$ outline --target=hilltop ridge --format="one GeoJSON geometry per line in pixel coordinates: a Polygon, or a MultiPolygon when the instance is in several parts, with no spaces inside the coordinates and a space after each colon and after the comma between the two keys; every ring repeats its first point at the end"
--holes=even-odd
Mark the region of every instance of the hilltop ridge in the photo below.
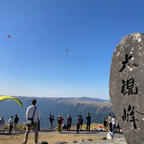
{"type": "Polygon", "coordinates": [[[31,105],[31,100],[34,98],[36,98],[38,102],[38,108],[40,109],[41,113],[42,120],[41,121],[41,127],[48,127],[49,125],[49,115],[50,113],[54,115],[55,117],[55,126],[56,124],[56,117],[61,114],[62,115],[63,115],[65,119],[68,114],[69,114],[72,116],[73,120],[73,126],[75,123],[75,118],[77,114],[81,114],[83,117],[85,123],[85,117],[88,112],[90,112],[92,117],[92,122],[97,123],[103,123],[103,118],[108,116],[108,113],[113,113],[112,107],[110,102],[108,100],[104,100],[95,98],[84,97],[74,98],[57,98],[35,97],[18,97],[22,102],[23,103],[23,107],[19,107],[19,106],[15,101],[11,100],[6,100],[0,103],[0,115],[5,116],[3,117],[7,120],[11,114],[12,115],[18,114],[20,117],[20,122],[24,122],[25,120],[25,113],[27,106],[31,105]]]}

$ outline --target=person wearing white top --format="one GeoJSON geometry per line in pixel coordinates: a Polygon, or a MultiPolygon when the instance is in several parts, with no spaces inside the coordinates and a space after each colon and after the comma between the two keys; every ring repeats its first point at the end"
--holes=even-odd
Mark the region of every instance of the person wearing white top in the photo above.
{"type": "MultiPolygon", "coordinates": [[[[35,144],[38,144],[38,123],[40,120],[40,113],[36,106],[36,100],[34,100],[36,99],[32,100],[32,105],[27,108],[26,115],[26,119],[27,121],[31,119],[33,119],[33,126],[35,133],[35,144]]],[[[28,140],[28,136],[31,128],[32,127],[28,126],[27,125],[26,130],[24,142],[23,144],[26,144],[28,140]]]]}
{"type": "Polygon", "coordinates": [[[38,122],[40,119],[40,113],[36,106],[35,105],[31,105],[33,106],[29,106],[27,109],[26,114],[26,120],[29,120],[29,118],[32,118],[34,111],[35,110],[35,113],[33,119],[33,122],[38,122]],[[36,110],[34,109],[36,108],[36,110]]]}
{"type": "Polygon", "coordinates": [[[13,122],[13,116],[11,116],[8,121],[9,127],[9,132],[11,135],[12,132],[14,120],[13,122]]]}
{"type": "Polygon", "coordinates": [[[109,114],[108,121],[109,125],[109,129],[112,129],[112,119],[111,114],[109,114]]]}
{"type": "Polygon", "coordinates": [[[5,122],[3,117],[1,117],[0,120],[0,131],[3,131],[4,134],[4,130],[5,122]]]}
{"type": "Polygon", "coordinates": [[[115,115],[112,119],[112,127],[113,133],[116,127],[116,119],[115,115]]]}

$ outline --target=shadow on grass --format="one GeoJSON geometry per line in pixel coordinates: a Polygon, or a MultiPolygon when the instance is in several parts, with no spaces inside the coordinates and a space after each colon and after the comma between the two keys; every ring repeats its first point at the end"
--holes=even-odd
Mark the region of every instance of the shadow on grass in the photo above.
{"type": "Polygon", "coordinates": [[[20,135],[25,133],[25,131],[23,130],[19,130],[15,132],[14,130],[12,133],[7,132],[9,131],[0,132],[0,135],[8,135],[6,136],[15,135],[20,135]]]}

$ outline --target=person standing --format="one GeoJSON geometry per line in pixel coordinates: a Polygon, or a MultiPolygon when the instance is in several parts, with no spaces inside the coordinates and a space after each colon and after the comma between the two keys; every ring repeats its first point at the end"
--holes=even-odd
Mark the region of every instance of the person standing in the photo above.
{"type": "Polygon", "coordinates": [[[14,120],[14,128],[15,132],[17,129],[17,125],[19,121],[19,118],[16,113],[14,120]]]}
{"type": "Polygon", "coordinates": [[[80,123],[80,117],[81,116],[77,115],[76,120],[76,132],[79,133],[80,123]]]}
{"type": "Polygon", "coordinates": [[[70,115],[68,115],[67,120],[67,131],[70,131],[71,126],[72,122],[72,119],[70,115]]]}
{"type": "Polygon", "coordinates": [[[1,117],[0,120],[0,131],[3,131],[4,134],[4,130],[5,122],[3,117],[1,117]]]}
{"type": "Polygon", "coordinates": [[[107,120],[104,118],[103,122],[104,130],[107,130],[107,120]]]}
{"type": "Polygon", "coordinates": [[[57,119],[57,128],[58,132],[61,132],[62,131],[62,127],[63,121],[64,120],[62,116],[60,114],[57,119]]]}
{"type": "Polygon", "coordinates": [[[50,114],[49,116],[50,128],[51,129],[53,129],[54,117],[55,116],[50,114]]]}
{"type": "Polygon", "coordinates": [[[9,134],[13,133],[12,132],[14,122],[13,117],[14,116],[11,116],[8,121],[9,127],[9,134]]]}
{"type": "Polygon", "coordinates": [[[40,131],[40,120],[38,120],[38,131],[40,131]]]}
{"type": "MultiPolygon", "coordinates": [[[[40,113],[36,106],[36,101],[34,98],[32,101],[32,105],[27,108],[26,115],[26,120],[29,121],[27,120],[32,120],[32,124],[35,134],[35,144],[38,144],[38,122],[40,119],[40,113]]],[[[26,144],[28,140],[28,136],[31,128],[31,126],[26,126],[26,131],[25,135],[24,142],[23,144],[26,144]]]]}
{"type": "Polygon", "coordinates": [[[108,121],[109,126],[109,130],[112,129],[112,119],[111,114],[109,114],[108,121]]]}
{"type": "Polygon", "coordinates": [[[52,129],[54,128],[54,124],[55,118],[54,120],[54,115],[52,115],[52,129]]]}
{"type": "Polygon", "coordinates": [[[115,132],[116,126],[116,118],[115,115],[112,119],[112,128],[113,132],[115,132]]]}
{"type": "Polygon", "coordinates": [[[91,119],[90,113],[88,113],[86,119],[87,122],[86,131],[90,131],[91,119]]]}
{"type": "Polygon", "coordinates": [[[50,114],[49,116],[50,128],[51,130],[52,128],[52,115],[50,114]]]}
{"type": "Polygon", "coordinates": [[[82,130],[83,122],[83,118],[81,114],[80,116],[80,130],[82,130]]]}

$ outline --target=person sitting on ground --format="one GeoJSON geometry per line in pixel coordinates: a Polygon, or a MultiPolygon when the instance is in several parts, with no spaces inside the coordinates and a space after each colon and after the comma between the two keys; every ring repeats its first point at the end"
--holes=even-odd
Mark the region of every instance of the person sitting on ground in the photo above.
{"type": "Polygon", "coordinates": [[[62,124],[62,128],[63,130],[67,130],[68,128],[66,124],[62,124]]]}
{"type": "Polygon", "coordinates": [[[14,128],[15,132],[17,129],[17,125],[19,121],[19,118],[16,113],[14,120],[14,128]]]}
{"type": "Polygon", "coordinates": [[[107,134],[107,139],[109,140],[114,138],[114,134],[112,130],[113,129],[110,129],[107,134]]]}
{"type": "Polygon", "coordinates": [[[8,121],[9,127],[9,134],[13,133],[12,132],[14,120],[13,121],[13,116],[11,116],[8,121]]]}

